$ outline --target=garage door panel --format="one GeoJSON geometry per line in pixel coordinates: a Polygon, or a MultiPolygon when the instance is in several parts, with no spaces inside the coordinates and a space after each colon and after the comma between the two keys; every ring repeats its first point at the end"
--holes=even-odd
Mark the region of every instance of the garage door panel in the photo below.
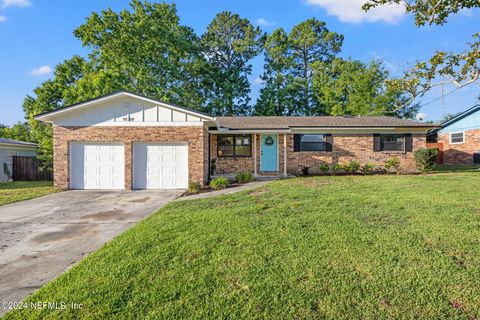
{"type": "Polygon", "coordinates": [[[70,183],[72,189],[124,189],[124,146],[120,143],[108,143],[84,142],[82,143],[72,143],[70,148],[71,152],[71,158],[70,183]]]}
{"type": "Polygon", "coordinates": [[[175,157],[175,161],[178,163],[183,163],[187,162],[187,155],[185,154],[177,154],[175,157]]]}
{"type": "Polygon", "coordinates": [[[188,182],[188,147],[186,143],[134,143],[134,189],[182,189],[187,188],[188,182]]]}
{"type": "Polygon", "coordinates": [[[165,154],[167,155],[163,155],[162,159],[163,163],[175,163],[175,155],[173,154],[165,154]]]}

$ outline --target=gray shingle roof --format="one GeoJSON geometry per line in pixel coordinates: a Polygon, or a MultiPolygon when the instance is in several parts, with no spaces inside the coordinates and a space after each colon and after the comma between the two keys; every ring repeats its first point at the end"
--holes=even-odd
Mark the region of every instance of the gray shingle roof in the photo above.
{"type": "Polygon", "coordinates": [[[216,118],[221,127],[232,129],[246,130],[251,129],[286,129],[298,127],[337,127],[342,128],[347,127],[351,128],[374,127],[416,127],[421,128],[436,127],[433,125],[415,121],[383,116],[348,117],[340,116],[252,116],[243,116],[241,117],[218,117],[216,118]]]}
{"type": "Polygon", "coordinates": [[[0,144],[5,144],[22,146],[37,147],[38,147],[38,144],[22,141],[15,140],[11,139],[3,138],[0,137],[0,144]]]}

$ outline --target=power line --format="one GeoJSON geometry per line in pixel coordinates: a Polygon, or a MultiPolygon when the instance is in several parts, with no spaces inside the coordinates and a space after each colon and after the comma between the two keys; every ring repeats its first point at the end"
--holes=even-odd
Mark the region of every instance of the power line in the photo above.
{"type": "Polygon", "coordinates": [[[461,89],[463,87],[459,87],[445,94],[442,94],[441,96],[431,100],[425,103],[420,105],[419,107],[423,107],[439,100],[444,98],[444,97],[453,93],[461,89]]]}

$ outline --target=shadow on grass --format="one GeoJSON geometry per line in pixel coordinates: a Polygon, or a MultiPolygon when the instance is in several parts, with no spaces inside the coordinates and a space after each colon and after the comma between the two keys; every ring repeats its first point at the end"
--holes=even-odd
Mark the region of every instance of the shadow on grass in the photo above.
{"type": "Polygon", "coordinates": [[[480,165],[458,165],[438,164],[440,165],[436,165],[434,169],[431,173],[443,173],[462,172],[480,172],[480,165]]]}
{"type": "Polygon", "coordinates": [[[15,181],[11,182],[0,182],[0,190],[21,189],[31,188],[44,187],[49,187],[53,186],[53,182],[51,181],[15,181]]]}

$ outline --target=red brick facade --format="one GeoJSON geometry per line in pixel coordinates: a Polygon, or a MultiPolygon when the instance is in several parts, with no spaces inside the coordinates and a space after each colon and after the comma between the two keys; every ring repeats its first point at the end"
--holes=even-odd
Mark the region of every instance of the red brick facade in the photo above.
{"type": "MultiPolygon", "coordinates": [[[[333,148],[332,152],[294,152],[294,134],[287,134],[287,173],[296,175],[301,173],[303,167],[310,167],[309,172],[313,174],[319,173],[319,167],[322,163],[335,164],[340,164],[355,160],[365,163],[373,163],[379,166],[383,166],[385,161],[395,156],[400,159],[402,169],[407,172],[416,172],[413,156],[413,151],[427,147],[425,134],[413,134],[413,150],[412,152],[373,152],[373,134],[333,134],[333,148]]],[[[254,171],[253,153],[252,149],[252,157],[233,158],[231,157],[217,157],[216,135],[211,134],[211,158],[216,160],[216,174],[232,174],[243,170],[254,171]]],[[[283,146],[284,138],[284,134],[279,134],[278,139],[279,173],[284,173],[284,151],[283,146]]],[[[256,154],[257,172],[260,173],[260,135],[257,134],[257,150],[256,154]]]]}
{"type": "Polygon", "coordinates": [[[473,164],[473,154],[476,152],[480,152],[480,129],[475,130],[468,130],[464,132],[464,143],[456,144],[450,144],[450,133],[438,133],[438,143],[441,143],[443,147],[443,163],[448,164],[473,164]]]}
{"type": "Polygon", "coordinates": [[[205,128],[201,127],[137,127],[130,127],[126,126],[116,127],[64,127],[54,126],[53,134],[54,168],[54,182],[55,186],[65,189],[69,189],[69,143],[77,141],[108,142],[123,142],[125,150],[125,189],[132,189],[132,144],[136,142],[188,142],[189,174],[189,180],[204,184],[207,182],[208,170],[208,135],[205,128]]]}

